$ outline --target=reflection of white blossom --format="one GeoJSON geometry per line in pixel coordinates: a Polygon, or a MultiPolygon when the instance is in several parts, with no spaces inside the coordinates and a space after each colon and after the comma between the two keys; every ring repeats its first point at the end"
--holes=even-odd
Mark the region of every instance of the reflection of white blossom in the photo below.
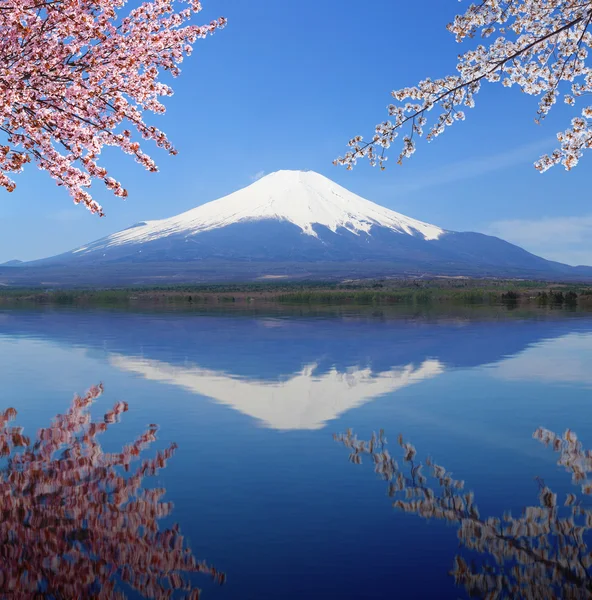
{"type": "MultiPolygon", "coordinates": [[[[475,97],[484,82],[500,83],[506,87],[518,86],[524,93],[539,97],[537,122],[542,121],[560,96],[570,106],[592,91],[592,70],[587,65],[589,49],[592,45],[592,35],[588,29],[592,20],[592,7],[590,3],[577,0],[485,0],[469,6],[464,14],[456,16],[448,28],[458,42],[480,35],[483,39],[495,35],[492,42],[482,42],[458,57],[457,74],[434,79],[426,78],[415,86],[402,88],[391,92],[395,102],[388,107],[390,120],[377,125],[372,139],[365,141],[358,135],[349,142],[350,150],[335,162],[351,168],[359,158],[367,157],[373,165],[378,164],[384,169],[385,153],[405,127],[398,161],[408,158],[415,152],[415,139],[422,136],[431,141],[454,123],[465,119],[464,110],[475,106],[475,97]],[[429,111],[434,115],[428,120],[429,111]]],[[[535,163],[535,167],[541,172],[559,163],[570,169],[577,165],[583,150],[592,147],[592,106],[584,106],[579,116],[572,119],[570,127],[557,135],[561,147],[535,163]]]]}
{"type": "MultiPolygon", "coordinates": [[[[500,517],[481,518],[472,493],[464,491],[464,482],[453,478],[451,472],[429,459],[425,461],[426,472],[421,463],[415,460],[417,450],[399,436],[398,442],[403,452],[402,468],[386,449],[387,441],[382,430],[368,441],[359,440],[351,431],[334,437],[351,450],[350,461],[360,465],[364,454],[373,460],[375,472],[387,482],[389,495],[395,508],[428,519],[441,519],[458,527],[458,537],[462,546],[483,556],[480,561],[456,555],[451,573],[457,585],[462,585],[471,596],[486,598],[573,599],[592,598],[592,554],[586,546],[584,536],[592,527],[592,510],[586,509],[574,493],[567,494],[564,507],[559,506],[557,496],[539,479],[539,505],[526,507],[519,518],[507,513],[500,517]]],[[[583,493],[592,493],[592,485],[588,483],[587,476],[592,470],[592,452],[583,450],[574,433],[568,430],[561,438],[542,428],[534,433],[535,438],[551,446],[560,454],[559,463],[573,473],[574,483],[581,484],[583,493]]]]}
{"type": "Polygon", "coordinates": [[[532,436],[551,448],[559,454],[558,464],[566,468],[572,475],[572,479],[573,483],[581,486],[581,492],[587,495],[592,494],[592,481],[587,477],[592,471],[592,451],[584,449],[576,434],[569,429],[561,436],[543,428],[539,428],[532,436]]]}

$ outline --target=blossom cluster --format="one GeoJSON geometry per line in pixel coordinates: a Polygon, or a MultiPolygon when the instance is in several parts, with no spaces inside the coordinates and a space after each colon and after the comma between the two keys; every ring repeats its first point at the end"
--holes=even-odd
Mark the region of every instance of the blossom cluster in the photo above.
{"type": "Polygon", "coordinates": [[[88,190],[94,180],[101,180],[116,196],[127,197],[127,190],[98,163],[103,147],[114,146],[133,157],[151,173],[157,170],[156,164],[141,148],[141,140],[151,140],[172,154],[177,153],[165,133],[144,121],[146,112],[163,113],[165,109],[159,98],[172,95],[172,89],[158,79],[164,70],[176,77],[184,57],[190,54],[195,42],[225,25],[224,17],[201,26],[187,23],[201,8],[199,0],[147,0],[123,16],[122,11],[128,0],[2,0],[0,8],[0,130],[6,140],[0,144],[0,186],[12,192],[16,186],[10,174],[20,172],[27,163],[34,162],[69,192],[75,203],[85,204],[93,213],[103,214],[102,208],[92,197],[88,190]]]}
{"type": "MultiPolygon", "coordinates": [[[[459,15],[447,26],[458,42],[479,36],[484,40],[459,56],[455,74],[439,78],[426,78],[414,86],[401,88],[392,92],[394,102],[388,106],[389,120],[378,124],[371,139],[366,141],[359,135],[349,141],[350,150],[334,162],[351,169],[360,158],[367,157],[371,164],[384,168],[386,152],[403,132],[402,145],[398,158],[399,164],[415,152],[417,138],[434,139],[456,122],[465,120],[465,109],[475,107],[475,98],[484,82],[499,83],[506,87],[518,87],[523,92],[539,98],[536,121],[540,123],[560,98],[568,105],[575,106],[577,101],[592,92],[592,70],[587,64],[592,41],[592,34],[589,29],[592,18],[592,5],[586,0],[484,0],[476,4],[471,4],[464,14],[459,15]]],[[[560,163],[568,170],[576,166],[585,149],[592,147],[592,105],[586,105],[571,121],[571,126],[557,135],[560,146],[553,152],[540,158],[534,165],[541,173],[560,163]]]]}
{"type": "Polygon", "coordinates": [[[103,392],[103,386],[93,386],[84,396],[76,396],[68,412],[55,418],[49,427],[40,430],[33,442],[25,436],[21,428],[8,425],[18,415],[13,408],[0,413],[0,446],[7,463],[0,471],[0,540],[3,550],[0,568],[0,596],[15,598],[90,598],[123,600],[127,597],[118,581],[146,597],[162,599],[182,596],[190,600],[198,600],[201,591],[190,582],[189,573],[205,573],[221,584],[226,579],[224,574],[194,557],[177,526],[161,531],[157,522],[171,513],[172,503],[162,501],[165,489],[143,487],[144,479],[165,468],[175,449],[175,444],[140,462],[134,471],[131,466],[156,439],[157,426],[152,425],[136,440],[114,453],[104,452],[97,438],[128,409],[126,402],[119,402],[99,420],[93,420],[89,412],[91,405],[103,392]]]}

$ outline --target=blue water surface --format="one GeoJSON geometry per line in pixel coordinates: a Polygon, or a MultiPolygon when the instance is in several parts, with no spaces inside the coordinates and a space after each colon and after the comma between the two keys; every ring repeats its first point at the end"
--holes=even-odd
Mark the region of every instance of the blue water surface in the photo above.
{"type": "Polygon", "coordinates": [[[179,543],[208,564],[201,573],[189,573],[187,586],[171,596],[212,599],[423,598],[496,597],[561,597],[590,597],[587,511],[591,504],[585,485],[592,465],[584,450],[592,447],[592,317],[560,313],[529,316],[388,317],[357,314],[318,317],[238,314],[138,313],[92,310],[3,310],[0,314],[0,410],[17,409],[4,420],[0,506],[5,523],[1,529],[0,592],[5,598],[21,590],[36,590],[51,598],[75,593],[71,587],[60,592],[60,573],[73,564],[96,596],[108,582],[125,598],[164,597],[175,584],[173,556],[179,543]],[[382,444],[371,456],[333,437],[350,429],[363,441],[383,429],[397,466],[390,478],[374,471],[385,459],[382,444]],[[133,500],[114,497],[114,473],[126,480],[142,463],[175,444],[174,454],[151,475],[147,469],[133,500]],[[88,431],[87,412],[97,424],[121,401],[92,451],[75,443],[88,431]],[[54,418],[70,409],[73,397],[99,384],[104,388],[65,425],[54,418]],[[148,519],[149,501],[137,501],[141,490],[162,489],[171,509],[148,519]],[[572,429],[583,445],[558,438],[555,451],[532,436],[540,426],[560,435],[572,429]],[[416,467],[430,457],[464,488],[451,487],[424,465],[424,482],[416,467]],[[125,471],[130,445],[154,424],[156,440],[139,448],[125,471]],[[388,488],[399,475],[423,503],[411,507],[412,493],[388,488]],[[397,440],[399,433],[417,452],[407,463],[397,440]],[[511,514],[515,521],[512,532],[489,520],[511,514]],[[171,538],[146,533],[154,526],[162,533],[175,527],[171,538]],[[34,452],[21,463],[10,458],[28,451],[34,452]],[[47,439],[31,451],[43,428],[47,439]],[[545,513],[534,517],[527,507],[537,507],[545,513]],[[470,491],[475,498],[456,505],[470,491]],[[476,527],[479,541],[466,532],[476,527]],[[29,437],[20,445],[15,433],[29,437]],[[131,517],[147,520],[141,527],[131,517]],[[61,561],[50,564],[53,552],[61,561]]]}

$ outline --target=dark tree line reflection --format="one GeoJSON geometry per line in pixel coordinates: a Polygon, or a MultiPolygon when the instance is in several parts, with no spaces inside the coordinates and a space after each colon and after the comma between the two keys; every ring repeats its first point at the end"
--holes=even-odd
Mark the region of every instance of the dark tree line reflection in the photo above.
{"type": "Polygon", "coordinates": [[[76,396],[68,413],[55,417],[50,426],[39,431],[34,442],[24,435],[22,428],[9,425],[18,414],[12,408],[0,414],[0,505],[0,597],[21,598],[126,598],[125,587],[132,588],[143,596],[157,599],[180,597],[196,600],[201,593],[191,584],[191,573],[206,573],[222,584],[226,577],[213,567],[198,561],[187,547],[178,526],[160,531],[158,520],[170,514],[173,505],[162,500],[165,489],[143,489],[144,480],[164,468],[176,449],[174,445],[148,459],[141,459],[141,455],[156,439],[157,426],[151,425],[145,433],[116,453],[105,453],[97,440],[128,408],[125,402],[118,403],[99,421],[93,421],[89,413],[90,406],[103,392],[103,386],[94,386],[82,397],[76,396]]]}
{"type": "Polygon", "coordinates": [[[541,427],[532,436],[559,454],[558,464],[571,473],[576,489],[560,503],[556,494],[537,478],[539,503],[525,508],[519,518],[507,513],[501,518],[481,516],[472,493],[465,491],[464,482],[453,478],[446,468],[428,459],[423,463],[416,459],[416,449],[399,436],[398,443],[402,450],[401,466],[388,452],[386,439],[383,431],[366,441],[358,440],[351,430],[334,438],[351,450],[350,461],[359,465],[364,455],[371,459],[376,473],[387,482],[388,493],[397,509],[428,519],[440,519],[457,526],[460,545],[471,551],[472,556],[464,558],[460,553],[455,558],[451,573],[457,585],[464,587],[470,596],[479,598],[572,599],[592,598],[592,555],[584,538],[592,527],[592,509],[587,507],[585,501],[592,492],[592,483],[587,477],[592,471],[592,452],[584,449],[574,433],[568,429],[561,437],[541,427]]]}

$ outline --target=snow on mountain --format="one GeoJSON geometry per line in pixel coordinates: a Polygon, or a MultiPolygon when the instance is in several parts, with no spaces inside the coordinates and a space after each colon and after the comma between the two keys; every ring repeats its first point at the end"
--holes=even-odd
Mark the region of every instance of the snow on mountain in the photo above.
{"type": "MultiPolygon", "coordinates": [[[[91,250],[97,250],[120,245],[145,243],[173,235],[191,235],[249,221],[274,220],[292,223],[298,227],[308,236],[318,237],[314,229],[314,224],[324,226],[334,232],[341,228],[356,234],[369,233],[373,226],[380,226],[399,233],[420,237],[425,240],[436,240],[445,232],[438,227],[410,218],[369,201],[351,192],[320,174],[310,171],[295,171],[283,170],[267,175],[249,186],[229,195],[170,218],[144,222],[110,236],[93,245],[91,250]]],[[[78,253],[91,251],[86,245],[73,252],[78,253]]]]}

